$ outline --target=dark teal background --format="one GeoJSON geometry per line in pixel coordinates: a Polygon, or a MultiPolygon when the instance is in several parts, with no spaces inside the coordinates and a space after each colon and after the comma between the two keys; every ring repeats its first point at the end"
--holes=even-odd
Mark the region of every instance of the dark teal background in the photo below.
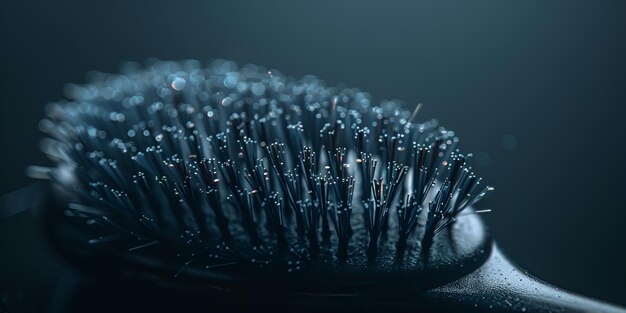
{"type": "MultiPolygon", "coordinates": [[[[313,73],[333,84],[341,82],[370,91],[376,99],[399,98],[411,103],[424,102],[421,118],[437,117],[442,124],[458,132],[464,150],[479,153],[477,169],[497,191],[479,207],[494,209],[485,219],[505,251],[531,274],[573,291],[626,305],[626,139],[626,0],[592,0],[356,1],[161,1],[4,1],[2,5],[0,95],[0,195],[32,182],[23,175],[26,165],[47,163],[38,151],[38,125],[44,103],[61,98],[64,82],[83,82],[88,70],[115,71],[123,60],[141,61],[153,56],[164,59],[227,58],[242,63],[250,62],[278,69],[292,77],[313,73]]],[[[37,232],[37,224],[26,214],[0,222],[0,294],[25,307],[43,308],[65,267],[52,254],[37,232]]]]}

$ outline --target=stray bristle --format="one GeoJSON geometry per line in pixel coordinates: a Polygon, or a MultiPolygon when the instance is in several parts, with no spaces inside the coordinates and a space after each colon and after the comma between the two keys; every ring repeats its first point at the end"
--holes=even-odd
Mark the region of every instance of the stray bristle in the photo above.
{"type": "Polygon", "coordinates": [[[233,62],[215,60],[205,69],[196,61],[174,62],[154,61],[145,68],[129,65],[121,75],[95,74],[88,84],[67,86],[68,100],[51,104],[40,127],[52,137],[44,149],[59,166],[48,174],[76,197],[65,215],[82,218],[102,234],[89,243],[123,242],[131,253],[160,245],[173,249],[172,253],[186,258],[183,267],[200,260],[210,269],[239,264],[274,265],[293,271],[324,255],[343,261],[354,255],[365,255],[375,262],[380,245],[394,245],[399,259],[408,246],[421,246],[422,251],[428,251],[436,235],[453,224],[458,214],[481,199],[492,188],[483,186],[467,164],[467,157],[456,150],[457,136],[433,122],[414,123],[419,107],[405,111],[397,101],[385,101],[375,106],[368,94],[359,90],[328,87],[312,75],[297,80],[248,64],[239,70],[233,62]],[[366,240],[362,245],[352,245],[354,240],[366,240]]]}

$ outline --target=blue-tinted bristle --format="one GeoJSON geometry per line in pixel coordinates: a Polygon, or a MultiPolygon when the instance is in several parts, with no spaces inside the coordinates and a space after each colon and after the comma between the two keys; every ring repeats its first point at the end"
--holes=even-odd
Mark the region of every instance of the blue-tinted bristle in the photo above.
{"type": "Polygon", "coordinates": [[[385,101],[375,105],[368,94],[357,89],[340,89],[327,86],[313,75],[296,80],[253,65],[240,68],[228,61],[215,61],[205,68],[197,61],[158,62],[124,74],[96,74],[88,84],[68,86],[68,100],[50,104],[43,127],[55,141],[47,146],[48,152],[60,166],[51,175],[75,195],[77,203],[70,205],[67,216],[82,218],[103,234],[89,243],[120,241],[132,254],[162,245],[174,250],[172,254],[185,256],[184,267],[200,262],[206,269],[217,269],[243,263],[262,266],[275,266],[292,271],[300,269],[324,255],[345,261],[353,255],[365,255],[375,262],[381,245],[395,244],[398,259],[409,246],[420,246],[429,250],[436,235],[453,224],[458,214],[481,199],[492,188],[484,186],[468,165],[468,157],[456,149],[458,140],[454,133],[438,126],[435,121],[415,122],[420,106],[408,111],[398,101],[385,101]],[[61,168],[74,179],[65,181],[58,176],[61,168]],[[355,240],[365,240],[364,245],[353,245],[355,240]],[[362,246],[367,247],[363,252],[354,249],[362,246]]]}

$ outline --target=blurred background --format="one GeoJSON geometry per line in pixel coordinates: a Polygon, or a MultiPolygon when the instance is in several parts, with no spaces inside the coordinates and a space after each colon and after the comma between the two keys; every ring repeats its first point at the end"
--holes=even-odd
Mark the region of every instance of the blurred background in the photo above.
{"type": "MultiPolygon", "coordinates": [[[[343,83],[370,91],[377,100],[395,98],[405,100],[411,107],[422,101],[421,119],[436,117],[443,125],[459,133],[464,151],[475,152],[475,168],[497,191],[479,207],[493,210],[486,218],[495,237],[508,255],[534,276],[575,292],[626,305],[626,179],[626,140],[626,2],[621,0],[576,1],[571,0],[377,1],[163,1],[6,1],[2,2],[0,121],[0,195],[33,183],[23,173],[29,164],[48,164],[38,149],[40,134],[37,127],[45,103],[61,98],[64,82],[84,82],[88,70],[115,72],[124,60],[142,61],[149,57],[164,59],[199,59],[222,58],[274,68],[295,77],[313,73],[331,84],[343,83]]],[[[25,213],[0,221],[0,311],[8,307],[42,310],[47,304],[67,266],[51,250],[31,214],[25,213]]]]}

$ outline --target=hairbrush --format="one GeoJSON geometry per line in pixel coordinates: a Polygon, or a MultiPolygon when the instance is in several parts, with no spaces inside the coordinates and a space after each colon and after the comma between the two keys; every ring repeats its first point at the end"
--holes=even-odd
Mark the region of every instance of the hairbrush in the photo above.
{"type": "Polygon", "coordinates": [[[93,73],[87,84],[66,86],[67,99],[48,105],[40,129],[47,134],[41,148],[56,165],[52,167],[29,167],[30,176],[50,180],[45,214],[51,240],[65,258],[100,281],[99,287],[86,287],[80,290],[84,305],[96,308],[121,298],[125,308],[187,308],[192,305],[211,311],[299,311],[418,312],[422,311],[479,312],[626,312],[621,308],[562,291],[524,273],[501,253],[478,214],[488,212],[475,206],[491,189],[470,168],[470,155],[459,151],[457,135],[432,120],[417,122],[420,105],[409,110],[398,100],[374,102],[368,93],[354,88],[330,87],[313,75],[294,80],[275,70],[218,60],[205,66],[197,61],[168,62],[153,60],[142,66],[129,62],[119,74],[93,73]]]}

